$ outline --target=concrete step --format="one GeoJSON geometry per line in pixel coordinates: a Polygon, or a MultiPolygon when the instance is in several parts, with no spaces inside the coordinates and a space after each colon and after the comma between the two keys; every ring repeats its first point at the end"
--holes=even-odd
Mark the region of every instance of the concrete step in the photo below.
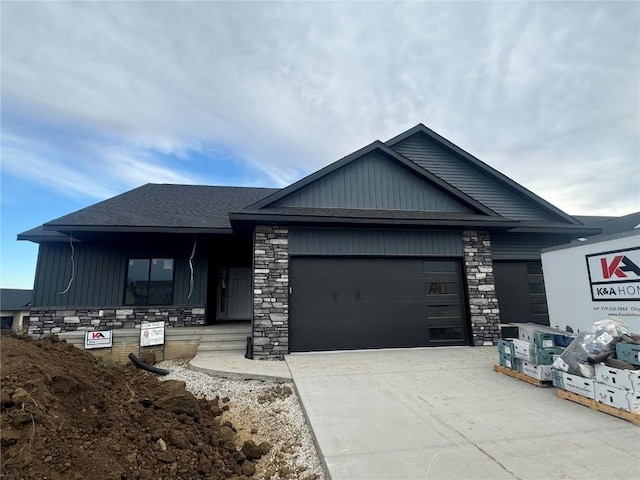
{"type": "Polygon", "coordinates": [[[208,352],[223,351],[227,351],[232,350],[245,352],[246,348],[246,340],[243,341],[238,341],[216,342],[202,342],[198,345],[197,352],[199,353],[208,352]]]}

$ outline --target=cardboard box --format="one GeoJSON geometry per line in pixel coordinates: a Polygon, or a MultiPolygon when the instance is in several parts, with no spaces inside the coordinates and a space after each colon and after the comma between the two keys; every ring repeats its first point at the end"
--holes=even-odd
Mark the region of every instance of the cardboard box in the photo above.
{"type": "Polygon", "coordinates": [[[509,339],[499,339],[498,342],[498,348],[499,354],[503,354],[508,355],[512,357],[514,357],[515,353],[513,342],[509,339]]]}
{"type": "Polygon", "coordinates": [[[515,363],[513,357],[501,353],[499,356],[499,362],[501,366],[511,369],[513,369],[515,363]]]}
{"type": "Polygon", "coordinates": [[[559,388],[593,399],[595,398],[595,380],[574,375],[568,374],[556,369],[552,369],[552,377],[553,385],[559,388]]]}
{"type": "Polygon", "coordinates": [[[553,363],[554,357],[562,353],[563,349],[558,347],[550,348],[540,348],[534,343],[518,339],[514,339],[513,342],[515,354],[515,357],[525,361],[541,365],[550,365],[553,363]]]}
{"type": "Polygon", "coordinates": [[[622,342],[617,342],[616,345],[616,355],[618,359],[623,360],[632,364],[640,366],[640,345],[633,344],[622,342]]]}
{"type": "Polygon", "coordinates": [[[514,339],[513,344],[515,353],[515,357],[523,360],[536,363],[536,358],[537,348],[534,343],[519,339],[514,339]]]}
{"type": "Polygon", "coordinates": [[[550,333],[535,331],[533,338],[533,343],[535,343],[537,347],[542,349],[551,348],[555,348],[556,346],[554,342],[554,335],[550,333]]]}
{"type": "Polygon", "coordinates": [[[628,411],[632,412],[640,409],[640,392],[632,392],[622,388],[618,388],[596,382],[595,387],[595,398],[598,402],[628,411]]]}
{"type": "Polygon", "coordinates": [[[535,378],[541,381],[552,381],[552,369],[551,365],[540,365],[524,361],[522,363],[522,372],[527,375],[531,377],[535,378]]]}
{"type": "Polygon", "coordinates": [[[595,376],[596,382],[618,388],[622,388],[631,391],[640,392],[640,370],[633,370],[619,369],[607,366],[603,364],[597,364],[595,367],[595,376]]]}

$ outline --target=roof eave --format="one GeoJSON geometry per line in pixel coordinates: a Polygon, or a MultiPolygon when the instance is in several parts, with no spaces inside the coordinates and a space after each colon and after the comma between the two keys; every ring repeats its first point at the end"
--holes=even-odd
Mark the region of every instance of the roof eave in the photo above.
{"type": "Polygon", "coordinates": [[[276,223],[293,225],[297,224],[354,225],[362,226],[366,225],[389,226],[431,227],[454,228],[474,228],[479,227],[497,229],[510,230],[518,225],[518,221],[488,220],[462,220],[440,219],[407,219],[354,217],[302,215],[262,214],[240,213],[229,213],[232,224],[247,222],[258,224],[263,223],[276,223]]]}
{"type": "Polygon", "coordinates": [[[72,225],[57,225],[45,224],[42,230],[49,231],[55,231],[63,233],[84,232],[124,233],[150,233],[191,234],[195,233],[206,234],[206,233],[217,234],[233,233],[232,228],[190,227],[147,226],[122,226],[86,225],[82,226],[72,225]]]}

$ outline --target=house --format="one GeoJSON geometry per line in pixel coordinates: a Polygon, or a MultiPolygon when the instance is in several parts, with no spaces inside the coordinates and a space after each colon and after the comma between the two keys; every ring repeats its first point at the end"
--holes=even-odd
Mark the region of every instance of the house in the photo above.
{"type": "Polygon", "coordinates": [[[149,184],[59,218],[17,236],[40,244],[29,331],[34,334],[81,329],[132,328],[144,321],[164,320],[171,327],[207,325],[228,321],[250,321],[253,354],[257,357],[280,357],[290,352],[371,348],[494,344],[500,335],[500,322],[534,322],[549,324],[539,250],[603,231],[600,227],[586,226],[421,124],[384,143],[377,141],[283,189],[149,184]]]}
{"type": "Polygon", "coordinates": [[[0,316],[1,326],[2,330],[11,329],[16,333],[22,333],[23,329],[23,325],[28,319],[30,310],[32,294],[32,290],[22,289],[0,289],[0,316]]]}

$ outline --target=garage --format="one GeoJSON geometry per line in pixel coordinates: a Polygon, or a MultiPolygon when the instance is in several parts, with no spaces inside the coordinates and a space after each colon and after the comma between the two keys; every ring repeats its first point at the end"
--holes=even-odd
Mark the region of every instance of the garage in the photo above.
{"type": "Polygon", "coordinates": [[[545,325],[549,325],[549,320],[542,269],[541,261],[494,261],[494,272],[496,292],[499,299],[501,318],[504,323],[524,323],[531,322],[545,325]]]}
{"type": "Polygon", "coordinates": [[[400,258],[296,257],[290,259],[290,351],[295,352],[352,349],[462,345],[468,344],[468,326],[460,262],[456,259],[400,258]]]}

